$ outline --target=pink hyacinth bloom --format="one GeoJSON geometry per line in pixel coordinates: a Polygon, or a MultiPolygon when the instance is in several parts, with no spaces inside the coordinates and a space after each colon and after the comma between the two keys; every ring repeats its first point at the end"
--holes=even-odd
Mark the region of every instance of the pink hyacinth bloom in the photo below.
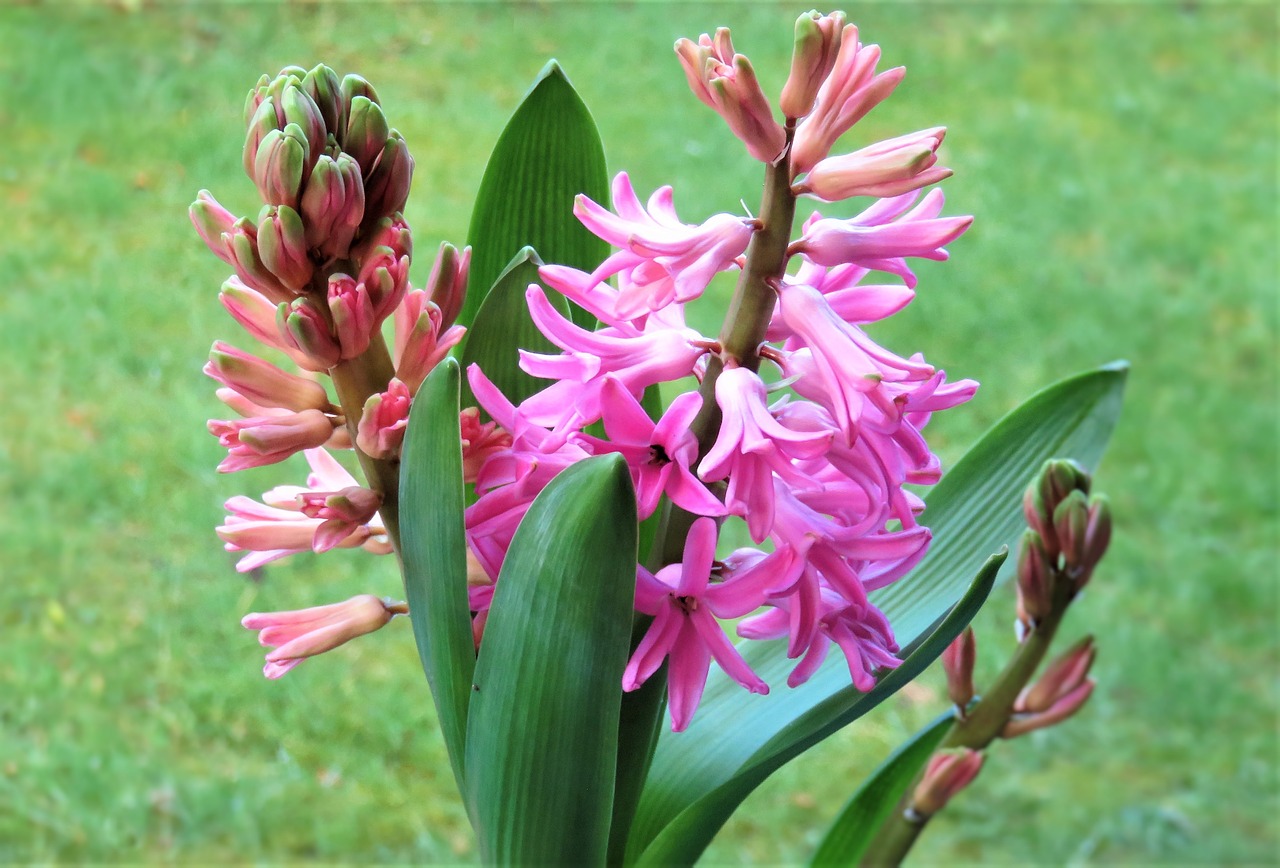
{"type": "Polygon", "coordinates": [[[664,660],[669,660],[668,695],[673,732],[685,730],[702,696],[713,657],[729,676],[753,693],[768,694],[768,685],[753,672],[724,633],[716,617],[736,617],[757,607],[763,599],[772,576],[766,571],[711,584],[717,533],[715,521],[707,517],[695,520],[687,538],[682,562],[665,567],[653,576],[641,567],[637,569],[636,608],[654,618],[624,671],[623,691],[634,691],[658,670],[664,660]]]}
{"type": "Polygon", "coordinates": [[[399,253],[388,247],[377,247],[368,253],[362,261],[358,282],[364,286],[372,306],[374,323],[380,324],[391,315],[409,289],[409,255],[399,253]]]}
{"type": "Polygon", "coordinates": [[[365,285],[357,282],[348,275],[339,273],[331,276],[328,281],[327,303],[332,319],[335,338],[342,359],[352,359],[364,353],[368,348],[377,326],[374,319],[373,305],[365,285]]]}
{"type": "Polygon", "coordinates": [[[901,66],[876,75],[875,69],[880,59],[880,49],[877,45],[864,46],[859,42],[857,28],[848,24],[843,31],[837,56],[830,73],[819,90],[814,108],[797,127],[791,150],[791,166],[793,175],[808,171],[829,153],[831,148],[839,138],[894,90],[906,72],[901,66]]]}
{"type": "Polygon", "coordinates": [[[803,118],[812,110],[819,90],[835,64],[846,27],[846,16],[842,11],[824,15],[812,11],[799,17],[796,22],[791,71],[779,99],[779,107],[786,117],[794,119],[803,118]]]}
{"type": "Polygon", "coordinates": [[[331,329],[331,314],[323,309],[324,302],[318,303],[310,298],[298,298],[287,304],[282,303],[278,308],[277,321],[281,337],[287,346],[298,353],[295,357],[304,369],[319,373],[326,373],[342,359],[342,349],[331,329]]]}
{"type": "Polygon", "coordinates": [[[648,200],[647,207],[641,205],[625,172],[616,175],[611,189],[616,215],[581,194],[575,199],[574,214],[594,234],[620,249],[591,274],[597,282],[622,271],[628,272],[628,285],[615,304],[615,313],[630,320],[675,302],[683,303],[699,297],[716,274],[736,265],[737,258],[744,252],[758,224],[753,220],[724,213],[715,215],[699,226],[682,224],[674,209],[671,186],[660,187],[648,200]]]}
{"type": "Polygon", "coordinates": [[[703,33],[696,44],[688,39],[678,39],[675,48],[692,91],[699,99],[718,113],[755,159],[772,164],[782,156],[786,143],[786,133],[773,117],[772,109],[762,90],[748,59],[733,50],[729,29],[721,27],[717,30],[714,39],[703,33]]]}
{"type": "Polygon", "coordinates": [[[260,645],[274,649],[267,654],[264,676],[276,680],[306,659],[333,649],[355,638],[375,631],[386,625],[393,616],[407,611],[403,604],[396,605],[371,595],[359,595],[344,602],[300,610],[249,614],[242,619],[242,626],[259,632],[260,645]]]}
{"type": "Polygon", "coordinates": [[[229,450],[228,456],[218,466],[219,472],[230,472],[277,463],[300,451],[321,446],[330,439],[335,421],[320,410],[308,409],[297,413],[235,420],[210,420],[207,425],[211,433],[218,437],[220,444],[229,450]]]}
{"type": "Polygon", "coordinates": [[[426,290],[410,290],[394,311],[395,334],[393,358],[396,366],[396,375],[413,394],[432,370],[465,335],[466,329],[460,326],[444,327],[446,313],[433,301],[426,290]]]}
{"type": "Polygon", "coordinates": [[[878,201],[856,217],[846,220],[815,217],[806,223],[803,236],[789,247],[790,254],[802,254],[815,263],[828,266],[852,263],[902,276],[908,287],[915,288],[916,278],[903,260],[913,257],[942,261],[949,255],[942,247],[962,235],[972,223],[972,216],[938,218],[944,199],[942,191],[936,188],[928,193],[914,209],[904,214],[917,194],[913,193],[878,201]]]}
{"type": "Polygon", "coordinates": [[[503,450],[510,449],[513,437],[494,422],[481,423],[478,407],[468,407],[460,412],[459,416],[462,451],[464,482],[475,483],[481,468],[489,457],[503,450]]]}
{"type": "Polygon", "coordinates": [[[211,251],[226,263],[234,266],[234,259],[229,249],[227,236],[231,233],[238,219],[219,203],[208,190],[201,189],[198,193],[196,201],[190,206],[189,216],[198,233],[211,251]]]}
{"type": "Polygon", "coordinates": [[[302,367],[307,358],[281,335],[277,319],[277,305],[257,291],[248,287],[237,277],[233,276],[224,283],[219,294],[219,300],[235,320],[253,337],[265,345],[281,350],[298,366],[302,367]]]}
{"type": "Polygon", "coordinates": [[[291,374],[268,362],[218,340],[212,345],[209,362],[204,367],[204,373],[255,404],[265,407],[280,408],[299,412],[309,409],[328,411],[333,407],[323,386],[313,380],[291,374]]]}
{"type": "Polygon", "coordinates": [[[774,515],[772,475],[776,474],[791,485],[806,487],[814,483],[794,467],[792,460],[813,458],[824,453],[832,439],[832,431],[794,431],[780,424],[769,411],[765,385],[756,374],[747,369],[731,365],[722,371],[715,385],[716,399],[724,415],[716,441],[699,465],[699,476],[708,482],[728,478],[725,505],[730,513],[745,517],[753,539],[759,543],[770,533],[774,515]]]}
{"type": "Polygon", "coordinates": [[[323,520],[313,534],[312,547],[318,554],[327,551],[339,545],[375,516],[383,498],[376,492],[357,486],[353,486],[334,492],[308,491],[298,495],[299,510],[309,518],[323,520]]]}
{"type": "Polygon", "coordinates": [[[374,394],[366,400],[357,430],[356,444],[365,454],[377,459],[386,459],[398,453],[406,430],[413,397],[405,383],[393,377],[385,392],[374,394]]]}
{"type": "Polygon", "coordinates": [[[806,194],[827,202],[834,202],[858,196],[891,197],[904,194],[943,180],[952,174],[950,169],[936,166],[937,152],[945,134],[945,128],[939,127],[880,142],[846,155],[830,157],[820,161],[792,189],[797,195],[806,194]]]}
{"type": "Polygon", "coordinates": [[[674,504],[696,515],[719,516],[725,513],[724,506],[694,475],[689,466],[697,459],[698,445],[690,426],[701,407],[701,397],[695,392],[684,393],[672,401],[660,421],[655,424],[638,402],[615,378],[608,377],[602,389],[601,400],[604,427],[609,439],[604,441],[583,434],[581,439],[597,454],[616,451],[626,458],[635,487],[639,517],[644,520],[655,511],[662,495],[666,494],[674,504]]]}

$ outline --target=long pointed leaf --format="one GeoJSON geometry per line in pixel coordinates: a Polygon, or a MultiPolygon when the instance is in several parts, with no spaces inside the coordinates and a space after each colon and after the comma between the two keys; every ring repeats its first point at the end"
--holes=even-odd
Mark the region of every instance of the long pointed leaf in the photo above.
{"type": "MultiPolygon", "coordinates": [[[[928,498],[924,520],[936,534],[929,556],[904,579],[873,595],[873,600],[889,618],[902,645],[912,646],[956,601],[992,547],[1013,544],[1021,527],[1020,504],[1022,490],[1043,461],[1051,457],[1071,457],[1092,468],[1100,459],[1119,414],[1127,366],[1116,364],[1074,376],[1044,389],[1002,418],[938,484],[928,498]]],[[[825,720],[834,721],[850,712],[840,695],[849,687],[843,661],[832,658],[804,686],[763,697],[748,696],[719,670],[713,670],[697,714],[685,734],[663,733],[634,825],[629,853],[638,854],[686,809],[724,787],[741,799],[764,778],[744,773],[750,765],[788,748],[787,739],[807,739],[825,720]],[[812,712],[807,725],[792,726],[812,712]]],[[[744,655],[752,666],[768,683],[783,683],[791,665],[780,648],[753,642],[744,655]]]]}
{"type": "Polygon", "coordinates": [[[605,857],[612,809],[622,678],[629,651],[636,568],[636,508],[629,472],[618,454],[587,459],[560,473],[535,500],[516,533],[499,578],[477,661],[468,725],[466,750],[471,814],[485,864],[603,864],[605,857]]]}
{"type": "MultiPolygon", "coordinates": [[[[481,305],[466,339],[461,356],[464,370],[475,362],[513,404],[518,405],[531,395],[550,385],[549,381],[533,377],[519,368],[519,350],[556,354],[560,352],[536,327],[529,312],[526,300],[526,290],[531,283],[540,283],[537,270],[543,263],[533,247],[524,247],[507,266],[481,305]]],[[[547,300],[562,314],[569,316],[569,302],[558,293],[550,292],[547,300]]],[[[468,386],[464,383],[462,404],[467,407],[475,402],[468,386]]]]}
{"type": "Polygon", "coordinates": [[[1003,551],[988,558],[964,596],[938,626],[897,668],[883,676],[872,690],[862,695],[848,684],[824,703],[797,719],[746,763],[736,774],[682,811],[648,846],[637,861],[646,865],[692,865],[744,798],[778,768],[839,729],[866,713],[910,682],[936,659],[973,618],[987,598],[1007,552],[1003,551]]]}
{"type": "MultiPolygon", "coordinates": [[[[589,233],[573,215],[574,196],[584,194],[598,202],[607,202],[608,184],[603,147],[592,116],[555,60],[545,66],[501,135],[489,159],[473,211],[468,241],[473,249],[469,282],[476,292],[469,293],[458,320],[463,326],[472,324],[485,294],[517,251],[532,245],[547,262],[593,271],[609,254],[608,244],[589,233]]],[[[574,322],[593,327],[594,319],[574,306],[574,322]]]]}
{"type": "Polygon", "coordinates": [[[836,868],[857,864],[871,839],[954,723],[954,712],[947,712],[898,748],[870,775],[834,820],[812,859],[812,865],[836,868]]]}
{"type": "Polygon", "coordinates": [[[467,713],[475,654],[466,588],[466,567],[463,513],[464,503],[461,450],[458,425],[459,371],[456,361],[447,358],[428,376],[416,394],[404,442],[400,477],[402,562],[410,618],[421,661],[432,691],[449,756],[460,790],[464,789],[464,751],[467,713]]]}

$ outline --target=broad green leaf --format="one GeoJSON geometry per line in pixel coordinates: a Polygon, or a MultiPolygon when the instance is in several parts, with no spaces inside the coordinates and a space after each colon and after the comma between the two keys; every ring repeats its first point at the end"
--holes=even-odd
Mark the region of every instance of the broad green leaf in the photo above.
{"type": "MultiPolygon", "coordinates": [[[[570,266],[590,272],[610,254],[608,245],[588,232],[573,215],[574,196],[582,193],[601,203],[607,202],[609,188],[603,148],[593,118],[559,66],[553,59],[544,68],[503,131],[489,159],[472,214],[468,242],[472,248],[469,284],[475,293],[469,293],[458,320],[469,327],[480,308],[484,293],[493,285],[508,262],[525,246],[532,246],[547,262],[570,266]]],[[[593,329],[594,318],[574,306],[574,321],[593,329]]]]}
{"type": "MultiPolygon", "coordinates": [[[[991,549],[1014,544],[1022,526],[1021,493],[1045,459],[1070,456],[1090,468],[1097,466],[1119,414],[1127,366],[1119,363],[1068,378],[1037,393],[998,422],[943,479],[929,495],[923,520],[936,535],[928,556],[909,576],[871,596],[894,626],[900,645],[910,648],[956,601],[991,549]]],[[[739,801],[764,778],[744,772],[765,757],[790,750],[788,740],[804,739],[850,713],[843,693],[849,686],[843,660],[836,654],[802,688],[778,690],[766,697],[750,696],[718,670],[712,672],[700,708],[684,734],[663,732],[632,832],[629,851],[634,857],[689,807],[725,788],[739,801]]],[[[792,665],[778,645],[750,642],[744,656],[767,683],[782,685],[792,665]]]]}
{"type": "Polygon", "coordinates": [[[823,703],[795,720],[744,764],[735,775],[690,805],[674,818],[647,847],[637,861],[646,865],[691,865],[746,796],[777,769],[793,758],[872,709],[914,679],[938,657],[971,620],[986,600],[1006,555],[1005,550],[988,558],[963,597],[933,630],[897,668],[885,674],[871,691],[863,694],[847,684],[823,703]]]}
{"type": "Polygon", "coordinates": [[[636,566],[636,506],[629,473],[620,455],[587,458],[560,473],[535,500],[517,531],[499,576],[474,675],[466,743],[470,811],[484,864],[604,864],[613,800],[622,677],[629,653],[636,566]]]}
{"type": "Polygon", "coordinates": [[[815,866],[848,866],[858,864],[868,844],[954,723],[954,712],[947,712],[902,745],[881,764],[862,785],[834,820],[810,863],[815,866]]]}
{"type": "MultiPolygon", "coordinates": [[[[481,305],[466,339],[461,355],[463,370],[476,362],[485,374],[513,404],[518,405],[531,395],[549,386],[550,381],[530,376],[518,367],[519,349],[554,354],[561,352],[535,326],[527,306],[526,291],[530,283],[540,283],[537,272],[543,262],[533,248],[524,246],[507,266],[481,305]]],[[[569,302],[557,292],[547,292],[548,301],[562,314],[569,316],[569,302]]],[[[464,382],[462,406],[475,405],[469,386],[464,382]]]]}
{"type": "Polygon", "coordinates": [[[464,790],[464,752],[467,714],[475,656],[467,592],[463,512],[464,498],[458,416],[459,370],[456,361],[448,358],[436,367],[417,391],[403,446],[400,476],[400,516],[403,574],[415,641],[435,701],[442,732],[460,790],[464,790]]]}

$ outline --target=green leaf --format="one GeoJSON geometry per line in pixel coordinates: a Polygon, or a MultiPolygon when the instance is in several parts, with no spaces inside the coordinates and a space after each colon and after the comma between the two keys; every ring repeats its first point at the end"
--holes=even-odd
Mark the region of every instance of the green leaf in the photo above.
{"type": "MultiPolygon", "coordinates": [[[[530,283],[540,283],[537,270],[543,263],[533,248],[524,246],[508,265],[496,282],[478,311],[461,353],[463,370],[476,362],[486,375],[512,403],[518,405],[531,395],[549,386],[549,381],[530,376],[518,367],[519,349],[559,355],[560,350],[537,329],[528,310],[525,293],[530,283]]],[[[548,292],[548,300],[562,314],[569,316],[569,302],[557,292],[548,292]]],[[[469,387],[464,382],[463,407],[476,404],[469,387]]]]}
{"type": "MultiPolygon", "coordinates": [[[[993,547],[1013,544],[1022,526],[1021,493],[1043,461],[1051,457],[1071,457],[1092,468],[1099,461],[1119,415],[1127,365],[1116,364],[1074,376],[1042,390],[997,423],[930,493],[923,520],[936,534],[928,557],[906,577],[871,597],[890,619],[901,645],[911,648],[954,603],[993,547]]],[[[702,800],[741,801],[764,777],[748,771],[770,756],[785,753],[829,724],[848,717],[848,676],[836,654],[805,685],[793,690],[778,690],[766,697],[749,696],[719,670],[712,671],[700,708],[684,734],[663,732],[633,829],[629,853],[636,857],[672,822],[702,800]]],[[[775,643],[749,643],[744,655],[758,674],[770,684],[784,684],[792,663],[775,643]]],[[[708,833],[693,826],[701,845],[664,845],[674,861],[693,861],[723,818],[708,833]]]]}
{"type": "Polygon", "coordinates": [[[954,713],[949,711],[902,745],[881,764],[862,785],[834,820],[814,855],[811,865],[818,866],[845,866],[858,864],[868,844],[954,723],[954,713]]]}
{"type": "Polygon", "coordinates": [[[585,459],[562,472],[535,499],[515,535],[498,580],[475,671],[466,745],[470,810],[484,864],[602,864],[605,858],[613,799],[622,679],[629,651],[636,569],[636,506],[629,473],[619,454],[585,459]]]}
{"type": "Polygon", "coordinates": [[[475,652],[467,593],[464,524],[464,497],[458,415],[459,369],[455,360],[446,359],[431,372],[416,394],[404,442],[400,475],[400,516],[403,574],[415,641],[435,701],[442,732],[459,789],[464,791],[464,748],[475,652]]]}
{"type": "Polygon", "coordinates": [[[937,626],[897,668],[885,674],[871,691],[862,694],[846,682],[843,687],[814,708],[800,715],[744,763],[735,775],[686,808],[668,824],[648,846],[637,861],[647,865],[691,865],[745,797],[774,771],[796,756],[868,712],[916,677],[936,659],[973,618],[988,596],[1008,550],[1004,550],[988,558],[964,596],[937,626]]]}
{"type": "MultiPolygon", "coordinates": [[[[607,203],[609,187],[603,148],[593,118],[559,66],[553,59],[544,68],[501,134],[487,165],[473,211],[468,242],[472,248],[469,283],[474,290],[488,290],[511,259],[525,246],[532,246],[547,262],[570,266],[590,272],[610,254],[608,244],[588,232],[573,215],[574,196],[584,194],[598,202],[607,203]]],[[[480,308],[484,292],[469,293],[457,321],[470,326],[480,308]]],[[[574,321],[591,329],[595,319],[574,305],[574,321]]]]}

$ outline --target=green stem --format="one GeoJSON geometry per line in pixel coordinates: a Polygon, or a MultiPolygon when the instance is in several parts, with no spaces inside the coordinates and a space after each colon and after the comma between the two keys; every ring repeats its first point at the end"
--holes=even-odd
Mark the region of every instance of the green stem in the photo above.
{"type": "MultiPolygon", "coordinates": [[[[1074,593],[1074,583],[1063,575],[1055,573],[1053,603],[1049,612],[1022,641],[989,692],[983,694],[962,718],[958,718],[940,744],[939,749],[960,748],[983,750],[1000,735],[1011,716],[1018,696],[1032,678],[1048,651],[1074,593]]],[[[885,821],[864,853],[860,865],[867,866],[896,866],[901,863],[930,819],[911,811],[913,794],[923,772],[912,783],[885,821]]]]}

